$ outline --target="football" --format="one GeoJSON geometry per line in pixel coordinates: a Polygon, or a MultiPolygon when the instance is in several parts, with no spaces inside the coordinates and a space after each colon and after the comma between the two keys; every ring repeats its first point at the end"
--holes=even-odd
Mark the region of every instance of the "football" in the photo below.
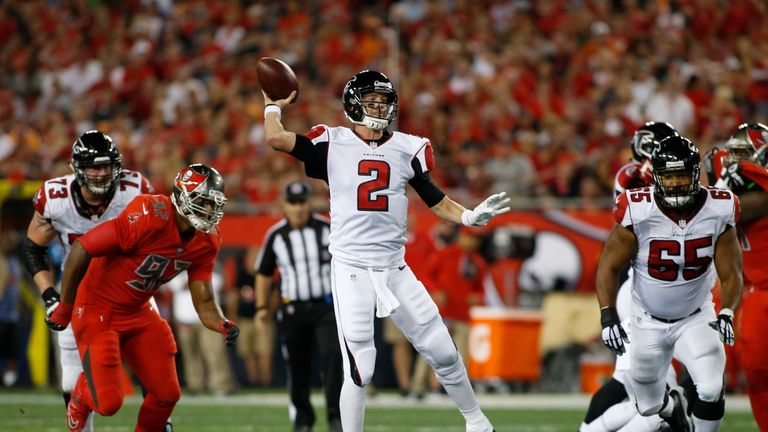
{"type": "Polygon", "coordinates": [[[291,102],[295,102],[298,98],[299,85],[294,71],[285,63],[281,60],[269,57],[261,57],[257,64],[257,77],[261,87],[270,99],[277,100],[286,98],[294,91],[298,92],[295,99],[291,102]]]}

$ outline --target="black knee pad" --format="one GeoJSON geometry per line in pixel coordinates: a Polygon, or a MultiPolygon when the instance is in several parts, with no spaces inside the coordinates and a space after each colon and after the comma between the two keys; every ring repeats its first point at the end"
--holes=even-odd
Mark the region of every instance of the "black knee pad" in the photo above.
{"type": "Polygon", "coordinates": [[[697,400],[693,407],[692,413],[696,417],[703,420],[716,421],[722,419],[724,415],[725,400],[722,398],[717,402],[708,402],[700,400],[697,400]]]}
{"type": "Polygon", "coordinates": [[[585,416],[584,423],[589,424],[596,419],[605,413],[608,408],[623,401],[628,396],[625,388],[623,384],[612,377],[610,380],[604,383],[596,393],[592,396],[588,410],[585,416]]]}

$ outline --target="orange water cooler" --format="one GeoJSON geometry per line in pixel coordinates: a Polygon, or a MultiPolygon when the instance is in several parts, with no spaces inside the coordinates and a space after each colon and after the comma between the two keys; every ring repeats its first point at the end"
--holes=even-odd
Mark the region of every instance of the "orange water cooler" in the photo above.
{"type": "Polygon", "coordinates": [[[607,358],[604,356],[587,356],[580,358],[580,373],[581,389],[583,393],[589,394],[593,394],[607,381],[611,379],[613,374],[615,360],[611,357],[607,358]]]}
{"type": "Polygon", "coordinates": [[[470,314],[469,358],[468,362],[470,379],[477,380],[497,378],[512,381],[535,381],[539,379],[541,371],[541,361],[539,347],[539,336],[542,318],[540,312],[513,308],[472,307],[470,314]]]}

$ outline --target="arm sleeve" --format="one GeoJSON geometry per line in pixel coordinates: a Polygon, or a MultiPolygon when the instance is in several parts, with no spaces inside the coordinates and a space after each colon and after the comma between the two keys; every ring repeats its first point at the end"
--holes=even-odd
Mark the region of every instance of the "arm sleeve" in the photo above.
{"type": "Polygon", "coordinates": [[[25,237],[20,248],[20,259],[29,273],[29,274],[33,276],[41,271],[48,270],[50,268],[47,257],[48,247],[39,245],[33,241],[29,237],[25,237]]]}
{"type": "Polygon", "coordinates": [[[428,174],[426,172],[425,174],[416,176],[409,180],[409,183],[428,207],[432,207],[440,202],[445,197],[445,193],[438,188],[431,180],[428,174]]]}
{"type": "Polygon", "coordinates": [[[267,233],[267,235],[255,263],[256,272],[261,275],[270,277],[274,275],[274,271],[277,264],[273,247],[274,239],[277,234],[275,230],[267,233]]]}
{"type": "Polygon", "coordinates": [[[409,183],[428,207],[432,207],[437,204],[445,197],[445,193],[440,190],[431,180],[429,173],[434,167],[435,163],[430,141],[426,141],[422,147],[415,154],[411,161],[411,166],[415,175],[409,181],[409,183]]]}
{"type": "Polygon", "coordinates": [[[308,132],[306,136],[297,134],[294,147],[289,154],[300,160],[304,163],[306,175],[312,178],[328,181],[327,164],[329,141],[329,135],[326,128],[321,125],[315,127],[308,132]]]}

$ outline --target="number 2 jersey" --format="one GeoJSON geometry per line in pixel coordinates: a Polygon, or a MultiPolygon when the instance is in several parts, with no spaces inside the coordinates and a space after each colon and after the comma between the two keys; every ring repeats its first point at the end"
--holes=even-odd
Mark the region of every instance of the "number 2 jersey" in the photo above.
{"type": "Polygon", "coordinates": [[[306,175],[327,181],[330,191],[330,209],[331,225],[329,250],[334,258],[351,265],[366,267],[391,267],[404,265],[408,200],[406,196],[406,187],[414,178],[425,175],[434,167],[434,161],[430,141],[424,138],[398,132],[394,132],[371,145],[359,137],[349,128],[318,125],[305,134],[312,144],[297,139],[296,146],[291,154],[304,162],[306,175]]]}
{"type": "Polygon", "coordinates": [[[649,313],[655,316],[674,319],[686,317],[696,311],[710,296],[716,274],[713,264],[715,245],[720,236],[728,229],[735,227],[739,217],[739,202],[735,195],[725,190],[702,188],[697,211],[687,220],[679,220],[668,216],[656,201],[653,187],[627,190],[617,197],[614,210],[614,220],[623,226],[632,230],[637,238],[638,248],[633,264],[633,300],[649,313]]]}
{"type": "Polygon", "coordinates": [[[92,214],[88,211],[87,205],[83,203],[79,190],[80,186],[76,179],[74,174],[47,180],[39,190],[33,199],[33,205],[36,211],[44,218],[49,221],[57,232],[64,250],[62,261],[62,270],[65,261],[75,240],[96,226],[115,217],[139,194],[153,193],[154,191],[147,179],[137,172],[128,170],[121,170],[112,198],[108,202],[100,215],[92,214]]]}
{"type": "Polygon", "coordinates": [[[89,254],[93,256],[87,272],[80,285],[76,299],[76,305],[92,305],[107,306],[118,312],[134,312],[147,302],[162,284],[166,283],[186,269],[190,280],[211,280],[215,258],[221,247],[220,235],[215,229],[209,233],[195,231],[194,236],[186,241],[181,238],[175,216],[175,210],[169,197],[162,195],[139,195],[115,218],[96,227],[81,237],[80,242],[89,254]]]}

